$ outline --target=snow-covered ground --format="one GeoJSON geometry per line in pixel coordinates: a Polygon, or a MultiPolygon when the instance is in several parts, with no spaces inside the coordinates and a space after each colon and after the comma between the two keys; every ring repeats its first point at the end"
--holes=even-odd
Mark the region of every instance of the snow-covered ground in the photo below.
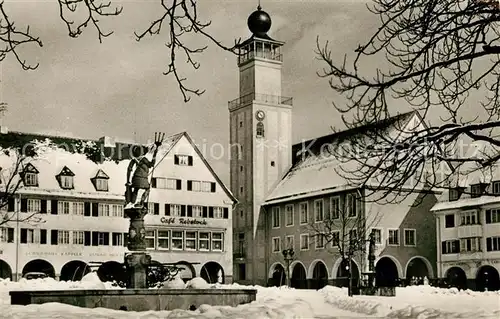
{"type": "MultiPolygon", "coordinates": [[[[0,318],[103,318],[241,318],[259,319],[264,318],[416,318],[500,318],[500,292],[485,292],[458,291],[454,289],[439,289],[427,286],[415,286],[397,289],[397,297],[381,297],[363,296],[347,297],[345,289],[328,286],[318,291],[312,290],[297,290],[284,287],[276,288],[252,287],[235,285],[218,285],[213,288],[254,288],[258,290],[257,300],[250,304],[231,307],[202,305],[197,311],[180,310],[137,313],[111,310],[100,308],[90,309],[55,303],[24,306],[10,305],[9,291],[16,290],[96,289],[116,288],[107,283],[101,283],[94,274],[89,274],[80,282],[59,282],[52,279],[22,280],[18,282],[0,281],[0,318]]],[[[198,278],[190,284],[195,287],[202,288],[208,285],[198,278]]],[[[183,285],[178,282],[174,286],[183,285]]]]}

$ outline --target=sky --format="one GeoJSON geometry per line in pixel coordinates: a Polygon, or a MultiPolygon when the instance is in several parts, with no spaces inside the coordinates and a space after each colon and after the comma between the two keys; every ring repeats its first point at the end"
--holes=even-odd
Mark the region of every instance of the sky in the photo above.
{"type": "MultiPolygon", "coordinates": [[[[207,90],[201,97],[194,96],[185,104],[173,76],[163,76],[168,62],[167,33],[136,42],[133,31],[141,32],[161,13],[160,0],[112,0],[119,5],[123,5],[123,13],[117,17],[103,18],[101,22],[104,30],[113,30],[114,34],[99,43],[96,30],[89,26],[78,39],[69,38],[65,25],[59,18],[57,0],[6,0],[5,9],[19,29],[29,25],[31,32],[42,40],[43,48],[31,45],[20,51],[28,62],[40,63],[36,71],[23,71],[11,55],[1,62],[0,100],[9,104],[8,108],[0,122],[10,130],[96,139],[102,136],[112,136],[124,141],[144,142],[153,137],[155,131],[165,132],[168,136],[186,130],[199,146],[209,149],[215,144],[227,146],[229,142],[229,116],[227,102],[238,97],[238,70],[235,56],[211,46],[196,59],[202,66],[197,70],[181,68],[189,86],[207,90]]],[[[272,27],[268,33],[272,38],[286,42],[283,48],[283,96],[293,96],[293,142],[297,143],[314,137],[331,133],[331,127],[343,128],[342,120],[332,104],[338,97],[330,88],[327,80],[318,77],[316,73],[325,65],[315,55],[316,38],[330,41],[333,57],[339,61],[366,39],[378,24],[378,18],[367,10],[365,0],[337,1],[261,0],[261,6],[272,18],[272,27]]],[[[247,18],[256,8],[258,0],[199,1],[199,13],[202,20],[212,20],[212,25],[206,30],[229,46],[238,38],[247,39],[251,34],[247,27],[247,18]]],[[[205,156],[224,182],[228,182],[229,170],[229,154],[209,154],[205,156]]],[[[200,37],[189,39],[190,43],[203,45],[207,42],[200,37]]]]}

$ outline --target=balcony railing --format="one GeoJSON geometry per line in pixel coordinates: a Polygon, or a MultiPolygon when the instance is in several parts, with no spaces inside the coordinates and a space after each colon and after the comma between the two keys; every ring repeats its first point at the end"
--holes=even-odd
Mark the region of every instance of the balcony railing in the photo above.
{"type": "Polygon", "coordinates": [[[287,97],[274,95],[254,93],[250,93],[228,102],[229,109],[233,109],[243,105],[249,104],[253,101],[264,102],[264,103],[275,104],[287,105],[292,106],[293,104],[293,97],[287,97]]]}
{"type": "Polygon", "coordinates": [[[256,50],[258,51],[249,51],[241,53],[242,54],[238,56],[238,64],[241,64],[256,57],[260,58],[282,62],[283,62],[283,55],[275,52],[269,51],[256,50]]]}

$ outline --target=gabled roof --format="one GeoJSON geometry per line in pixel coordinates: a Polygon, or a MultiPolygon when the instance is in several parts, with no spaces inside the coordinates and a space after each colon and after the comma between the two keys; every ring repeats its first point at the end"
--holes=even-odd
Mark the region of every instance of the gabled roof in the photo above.
{"type": "Polygon", "coordinates": [[[225,185],[210,165],[194,142],[187,132],[183,132],[182,134],[183,134],[192,146],[195,151],[200,158],[201,158],[203,162],[214,177],[219,185],[230,198],[232,199],[233,203],[237,203],[237,199],[236,198],[232,193],[225,185]]]}
{"type": "Polygon", "coordinates": [[[75,176],[75,174],[66,166],[65,165],[57,176],[75,176]]]}
{"type": "Polygon", "coordinates": [[[416,116],[417,112],[413,111],[397,115],[376,123],[354,128],[324,136],[294,145],[292,147],[292,166],[284,177],[265,199],[267,204],[296,199],[343,190],[351,189],[356,187],[356,185],[348,185],[348,182],[338,174],[335,168],[341,165],[349,165],[343,163],[331,154],[325,155],[325,145],[337,145],[350,140],[356,136],[362,136],[371,132],[377,132],[377,134],[390,134],[394,128],[400,130],[404,127],[416,116]]]}
{"type": "Polygon", "coordinates": [[[93,178],[94,179],[109,179],[109,176],[101,169],[99,169],[96,174],[93,178]]]}
{"type": "Polygon", "coordinates": [[[39,172],[36,168],[32,163],[29,163],[25,166],[24,171],[26,173],[33,173],[38,174],[39,172]]]}

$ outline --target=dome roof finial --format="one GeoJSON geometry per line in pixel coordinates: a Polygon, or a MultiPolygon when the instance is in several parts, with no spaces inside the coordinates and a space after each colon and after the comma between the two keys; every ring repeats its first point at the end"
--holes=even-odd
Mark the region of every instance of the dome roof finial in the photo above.
{"type": "Polygon", "coordinates": [[[267,33],[270,29],[271,25],[271,19],[268,13],[262,10],[262,8],[260,4],[260,0],[259,1],[257,10],[252,13],[248,18],[247,24],[250,30],[254,35],[262,37],[267,37],[267,33]]]}

